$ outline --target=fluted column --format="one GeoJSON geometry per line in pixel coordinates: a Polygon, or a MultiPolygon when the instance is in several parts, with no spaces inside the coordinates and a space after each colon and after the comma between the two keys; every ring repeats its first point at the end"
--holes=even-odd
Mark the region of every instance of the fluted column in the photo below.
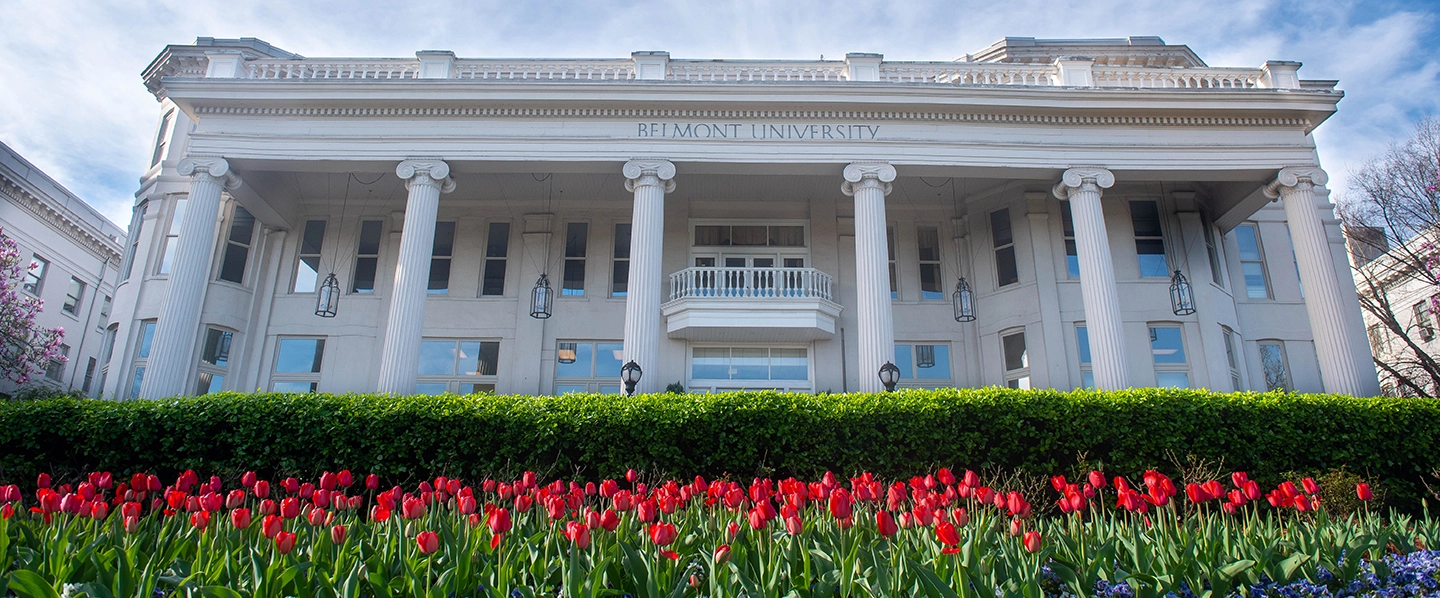
{"type": "Polygon", "coordinates": [[[1349,349],[1355,345],[1348,337],[1352,330],[1346,321],[1341,291],[1324,224],[1316,210],[1314,187],[1326,185],[1329,176],[1322,170],[1314,167],[1292,167],[1282,169],[1275,180],[1264,188],[1267,197],[1280,199],[1284,207],[1303,287],[1306,307],[1318,356],[1325,392],[1361,396],[1365,394],[1364,375],[1374,376],[1374,369],[1368,355],[1360,357],[1349,349]]]}
{"type": "Polygon", "coordinates": [[[634,360],[641,368],[642,375],[635,393],[658,393],[660,377],[658,355],[661,336],[662,261],[663,243],[664,195],[675,188],[675,166],[667,160],[630,160],[623,166],[623,173],[627,180],[625,186],[634,196],[631,230],[631,243],[623,345],[623,363],[634,360]]]}
{"type": "Polygon", "coordinates": [[[1130,380],[1121,313],[1113,267],[1113,262],[1101,204],[1102,189],[1112,187],[1116,179],[1109,170],[1098,167],[1078,167],[1065,170],[1061,182],[1054,187],[1053,193],[1057,198],[1070,201],[1080,272],[1082,295],[1094,377],[1096,388],[1110,390],[1129,388],[1130,380]]]}
{"type": "Polygon", "coordinates": [[[452,191],[455,185],[449,177],[450,169],[445,162],[435,159],[409,159],[400,163],[396,171],[399,177],[407,181],[408,197],[383,345],[377,390],[383,393],[409,394],[415,391],[429,272],[440,194],[452,191]]]}
{"type": "Polygon", "coordinates": [[[214,238],[222,191],[238,187],[241,181],[231,172],[227,161],[219,157],[189,156],[178,163],[178,173],[192,178],[186,213],[180,224],[179,234],[174,251],[175,259],[169,274],[167,295],[157,321],[149,359],[140,394],[142,398],[164,398],[188,393],[185,385],[189,371],[194,364],[193,349],[199,333],[200,315],[213,256],[214,238]]]}
{"type": "Polygon", "coordinates": [[[883,162],[855,162],[845,166],[842,192],[854,197],[854,216],[855,238],[859,371],[859,391],[864,392],[880,392],[884,390],[878,375],[880,366],[895,359],[893,319],[889,278],[885,200],[897,175],[894,166],[883,162]]]}

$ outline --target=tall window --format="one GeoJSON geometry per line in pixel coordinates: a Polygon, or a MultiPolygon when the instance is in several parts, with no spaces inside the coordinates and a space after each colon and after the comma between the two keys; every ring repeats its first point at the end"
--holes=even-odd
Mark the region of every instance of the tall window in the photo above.
{"type": "Polygon", "coordinates": [[[322,338],[309,338],[283,337],[277,341],[277,354],[272,384],[272,390],[276,392],[316,392],[323,361],[323,357],[326,340],[322,338]]]}
{"type": "Polygon", "coordinates": [[[1246,223],[1235,227],[1234,232],[1239,249],[1243,275],[1248,298],[1266,299],[1270,297],[1268,282],[1262,248],[1256,225],[1252,223],[1246,223]]]}
{"type": "Polygon", "coordinates": [[[623,297],[628,295],[628,279],[631,236],[631,223],[620,223],[615,225],[613,253],[611,297],[623,297]]]}
{"type": "Polygon", "coordinates": [[[1140,273],[1141,277],[1169,277],[1169,271],[1165,253],[1165,246],[1157,201],[1130,201],[1130,208],[1140,273]]]}
{"type": "Polygon", "coordinates": [[[169,138],[176,110],[172,108],[165,113],[158,129],[153,152],[151,166],[158,164],[164,155],[169,138]]]}
{"type": "Polygon", "coordinates": [[[808,350],[804,348],[730,347],[694,347],[692,351],[691,378],[726,387],[770,388],[791,386],[809,379],[808,350]]]}
{"type": "Polygon", "coordinates": [[[315,292],[318,281],[318,274],[326,227],[326,222],[322,220],[310,220],[305,223],[296,270],[293,292],[300,293],[306,293],[315,292]]]}
{"type": "Polygon", "coordinates": [[[114,347],[118,330],[118,323],[108,327],[105,331],[102,341],[99,364],[100,370],[100,381],[97,395],[103,394],[107,379],[110,366],[110,362],[114,347]]]}
{"type": "Polygon", "coordinates": [[[182,197],[175,200],[171,213],[168,230],[164,243],[161,261],[158,268],[157,274],[168,274],[172,265],[177,247],[180,230],[188,204],[188,199],[182,197]]]}
{"type": "Polygon", "coordinates": [[[46,378],[56,382],[63,382],[65,366],[70,348],[69,344],[61,344],[57,355],[49,361],[45,371],[46,378]]]}
{"type": "Polygon", "coordinates": [[[562,296],[583,296],[585,284],[585,268],[588,245],[588,223],[582,222],[569,222],[566,229],[562,292],[562,296]]]}
{"type": "Polygon", "coordinates": [[[234,209],[220,270],[219,280],[242,284],[255,226],[255,218],[244,208],[237,205],[234,209]]]}
{"type": "Polygon", "coordinates": [[[1006,386],[1010,388],[1027,389],[1031,388],[1030,375],[1025,335],[1024,330],[1018,330],[1002,334],[1001,341],[1001,346],[1004,363],[1006,386]]]}
{"type": "Polygon", "coordinates": [[[202,395],[221,391],[224,386],[224,381],[228,368],[228,358],[234,334],[230,331],[211,327],[207,327],[198,370],[196,395],[202,395]]]}
{"type": "Polygon", "coordinates": [[[1222,267],[1223,261],[1220,245],[1217,241],[1214,225],[1207,216],[1202,215],[1201,224],[1207,251],[1213,283],[1225,287],[1222,267]]]}
{"type": "Polygon", "coordinates": [[[1080,273],[1077,244],[1076,245],[1071,205],[1069,201],[1060,201],[1061,210],[1062,232],[1066,255],[1067,273],[1068,277],[1078,277],[1080,273]]]}
{"type": "Polygon", "coordinates": [[[1373,324],[1367,327],[1367,335],[1374,354],[1378,355],[1382,355],[1389,352],[1388,336],[1384,332],[1379,324],[1373,324]]]}
{"type": "Polygon", "coordinates": [[[917,239],[919,258],[921,293],[921,299],[944,299],[945,295],[942,286],[942,270],[940,252],[939,232],[937,227],[918,227],[917,232],[917,239]]]}
{"type": "Polygon", "coordinates": [[[1165,325],[1150,325],[1149,331],[1153,362],[1155,366],[1157,387],[1189,388],[1188,369],[1181,328],[1177,326],[1165,325]]]}
{"type": "Polygon", "coordinates": [[[1008,208],[1003,208],[990,214],[991,231],[996,263],[997,281],[997,287],[1003,287],[1018,282],[1018,271],[1013,232],[1010,215],[1008,208]]]}
{"type": "Polygon", "coordinates": [[[908,387],[941,388],[952,386],[951,362],[949,352],[949,343],[900,343],[895,346],[895,364],[900,371],[900,385],[908,387]]]}
{"type": "Polygon", "coordinates": [[[23,290],[33,295],[39,296],[43,290],[43,286],[45,278],[49,265],[48,261],[36,255],[32,255],[32,259],[24,280],[22,286],[23,290]]]}
{"type": "Polygon", "coordinates": [[[1232,390],[1238,392],[1244,390],[1244,386],[1240,372],[1240,366],[1239,341],[1237,335],[1228,327],[1222,325],[1221,327],[1232,384],[1232,390]]]}
{"type": "Polygon", "coordinates": [[[132,372],[130,391],[128,395],[131,399],[139,398],[140,390],[143,380],[153,339],[156,323],[155,319],[142,322],[137,345],[136,355],[132,372]]]}
{"type": "Polygon", "coordinates": [[[97,359],[93,357],[88,358],[81,391],[88,396],[92,387],[93,378],[97,365],[97,359]]]}
{"type": "Polygon", "coordinates": [[[99,320],[96,328],[103,330],[108,326],[110,314],[111,313],[113,301],[111,296],[107,295],[103,296],[99,320]]]}
{"type": "Polygon", "coordinates": [[[73,315],[77,315],[83,298],[86,284],[73,276],[67,289],[67,294],[62,310],[73,315]]]}
{"type": "Polygon", "coordinates": [[[1292,389],[1286,353],[1282,340],[1260,340],[1258,344],[1260,352],[1262,368],[1264,372],[1267,391],[1288,391],[1292,389]]]}
{"type": "Polygon", "coordinates": [[[1088,340],[1088,330],[1086,326],[1082,324],[1077,324],[1076,329],[1077,349],[1081,374],[1081,388],[1094,388],[1095,386],[1091,353],[1088,340]]]}
{"type": "Polygon", "coordinates": [[[889,283],[892,299],[898,298],[898,287],[897,268],[895,246],[895,236],[893,227],[887,227],[886,232],[886,237],[889,273],[889,283]]]}
{"type": "Polygon", "coordinates": [[[433,395],[448,392],[465,394],[495,391],[500,341],[463,340],[455,339],[424,339],[421,344],[417,386],[416,393],[433,395]]]}
{"type": "Polygon", "coordinates": [[[456,222],[437,222],[435,230],[432,248],[432,257],[429,271],[427,289],[427,294],[447,294],[449,286],[456,222]]]}
{"type": "Polygon", "coordinates": [[[558,341],[556,355],[555,394],[582,393],[620,394],[619,380],[622,361],[623,343],[614,341],[558,341]]]}
{"type": "Polygon", "coordinates": [[[1299,284],[1300,298],[1304,298],[1303,278],[1301,275],[1298,264],[1298,257],[1293,244],[1293,236],[1287,223],[1286,225],[1287,239],[1290,243],[1290,247],[1292,256],[1292,262],[1299,284]]]}
{"type": "Polygon", "coordinates": [[[510,222],[491,222],[488,229],[486,256],[483,270],[482,295],[487,296],[500,296],[504,295],[510,227],[510,222]]]}
{"type": "Polygon", "coordinates": [[[1427,301],[1421,301],[1413,304],[1413,317],[1419,338],[1423,341],[1428,341],[1434,338],[1434,329],[1431,324],[1429,311],[1427,307],[1427,301]]]}
{"type": "Polygon", "coordinates": [[[358,241],[356,262],[351,292],[358,293],[373,293],[375,288],[376,276],[378,265],[380,241],[383,228],[383,221],[375,220],[362,221],[358,241]]]}

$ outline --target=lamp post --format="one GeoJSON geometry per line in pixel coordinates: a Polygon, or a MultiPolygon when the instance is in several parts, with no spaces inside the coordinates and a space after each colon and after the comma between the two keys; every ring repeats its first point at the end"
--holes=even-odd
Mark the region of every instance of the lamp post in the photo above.
{"type": "Polygon", "coordinates": [[[954,317],[957,322],[970,322],[976,320],[973,298],[973,292],[969,284],[963,276],[958,280],[955,291],[952,294],[952,300],[954,312],[954,317]]]}
{"type": "Polygon", "coordinates": [[[542,273],[537,280],[532,291],[531,308],[530,317],[537,319],[548,319],[551,315],[551,310],[553,299],[553,294],[549,283],[547,274],[542,273]]]}
{"type": "Polygon", "coordinates": [[[641,368],[635,361],[631,360],[621,367],[621,377],[624,384],[627,396],[634,396],[635,389],[643,374],[641,368]]]}
{"type": "Polygon", "coordinates": [[[1170,294],[1173,314],[1181,316],[1194,314],[1196,311],[1192,289],[1191,285],[1178,268],[1171,277],[1170,294]]]}
{"type": "Polygon", "coordinates": [[[336,316],[338,308],[338,302],[340,291],[336,275],[332,272],[326,278],[317,290],[317,301],[315,315],[325,318],[331,318],[336,316]]]}
{"type": "Polygon", "coordinates": [[[887,362],[880,367],[878,374],[881,381],[885,388],[886,392],[893,392],[898,382],[900,374],[899,368],[892,362],[887,362]]]}

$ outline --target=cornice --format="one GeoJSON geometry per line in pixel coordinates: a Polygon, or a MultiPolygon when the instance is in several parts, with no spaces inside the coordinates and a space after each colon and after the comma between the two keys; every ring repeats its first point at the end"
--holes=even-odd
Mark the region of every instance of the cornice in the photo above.
{"type": "Polygon", "coordinates": [[[417,117],[448,118],[586,118],[603,119],[626,118],[719,118],[753,120],[781,119],[798,120],[923,121],[1051,125],[1104,126],[1148,126],[1291,127],[1312,128],[1312,121],[1304,118],[1097,115],[1091,116],[988,112],[880,110],[743,110],[584,108],[444,107],[320,107],[298,106],[262,107],[196,106],[196,115],[365,118],[417,117]]]}
{"type": "Polygon", "coordinates": [[[105,260],[115,267],[119,267],[121,255],[118,246],[114,246],[112,241],[98,237],[84,227],[77,224],[54,206],[5,177],[0,177],[0,194],[33,216],[45,223],[71,241],[84,248],[97,257],[105,260]]]}

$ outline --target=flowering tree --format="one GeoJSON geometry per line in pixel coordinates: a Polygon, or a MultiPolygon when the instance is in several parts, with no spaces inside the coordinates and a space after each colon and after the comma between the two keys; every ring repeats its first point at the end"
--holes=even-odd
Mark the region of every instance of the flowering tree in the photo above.
{"type": "Polygon", "coordinates": [[[1354,192],[1346,196],[1339,211],[1350,245],[1360,303],[1364,311],[1375,360],[1388,394],[1428,397],[1440,396],[1440,340],[1435,339],[1440,325],[1440,163],[1440,120],[1428,117],[1417,124],[1414,134],[1402,143],[1393,144],[1384,154],[1366,164],[1353,177],[1354,192]]]}
{"type": "Polygon", "coordinates": [[[33,373],[41,371],[53,360],[65,360],[58,350],[65,333],[62,328],[48,329],[37,327],[34,319],[43,309],[43,300],[20,292],[20,287],[32,264],[23,264],[17,245],[0,230],[0,375],[17,384],[25,384],[33,373]]]}

